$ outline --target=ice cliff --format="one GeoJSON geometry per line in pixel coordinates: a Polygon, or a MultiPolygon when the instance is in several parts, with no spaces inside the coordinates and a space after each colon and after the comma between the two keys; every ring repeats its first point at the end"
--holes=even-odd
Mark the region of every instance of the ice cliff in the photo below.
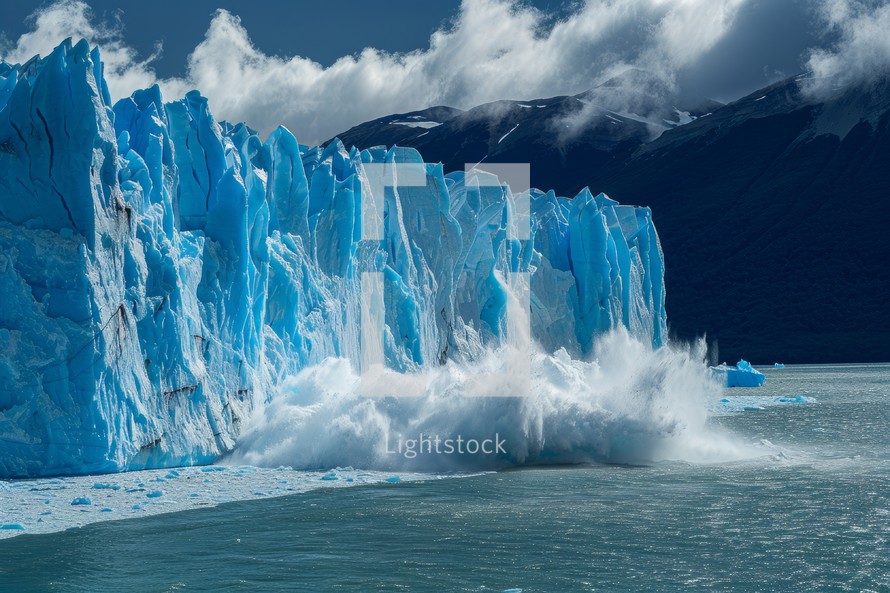
{"type": "Polygon", "coordinates": [[[403,373],[472,357],[509,339],[506,317],[512,278],[528,272],[531,334],[542,349],[585,355],[596,335],[621,324],[657,348],[665,337],[663,259],[649,209],[621,205],[585,190],[572,200],[532,189],[528,201],[528,237],[516,231],[520,200],[506,187],[480,175],[444,174],[441,165],[426,164],[415,150],[395,147],[359,151],[335,142],[324,148],[303,146],[282,126],[264,141],[246,125],[216,122],[205,99],[196,91],[166,104],[156,86],[111,104],[97,49],[67,40],[48,56],[20,65],[0,64],[0,477],[111,471],[209,462],[232,447],[243,419],[255,403],[270,397],[282,379],[329,357],[362,358],[360,325],[371,317],[383,328],[381,356],[388,367],[403,373]],[[383,296],[369,307],[362,279],[380,278],[383,296]]]}

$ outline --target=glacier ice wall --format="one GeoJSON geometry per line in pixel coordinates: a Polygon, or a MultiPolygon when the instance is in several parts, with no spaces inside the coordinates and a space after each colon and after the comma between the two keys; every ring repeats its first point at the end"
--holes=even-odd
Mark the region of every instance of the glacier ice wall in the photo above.
{"type": "Polygon", "coordinates": [[[658,348],[665,338],[663,258],[649,209],[621,205],[586,190],[570,199],[531,189],[529,238],[517,238],[516,198],[506,186],[460,172],[444,175],[441,165],[427,164],[415,150],[398,147],[348,150],[338,141],[324,148],[300,145],[288,129],[278,128],[264,143],[249,126],[215,121],[204,98],[196,91],[166,104],[156,86],[111,105],[97,49],[67,40],[48,56],[20,65],[0,64],[0,477],[96,472],[206,463],[232,448],[242,421],[257,402],[266,401],[284,378],[333,356],[360,361],[364,272],[381,278],[383,298],[373,313],[383,329],[381,356],[389,368],[408,373],[452,359],[470,359],[509,338],[506,319],[511,275],[529,273],[530,331],[541,348],[585,355],[595,336],[620,325],[658,348]],[[369,233],[369,219],[380,224],[380,233],[369,233]],[[399,172],[416,171],[408,184],[399,172]]]}

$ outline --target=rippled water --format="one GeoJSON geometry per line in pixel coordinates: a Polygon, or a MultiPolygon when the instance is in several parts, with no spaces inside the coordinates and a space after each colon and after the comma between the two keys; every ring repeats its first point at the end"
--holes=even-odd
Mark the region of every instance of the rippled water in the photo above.
{"type": "Polygon", "coordinates": [[[578,591],[890,591],[890,365],[799,367],[770,371],[764,389],[726,392],[724,402],[713,402],[714,420],[746,442],[758,443],[765,455],[753,460],[713,465],[662,463],[647,467],[607,466],[520,470],[461,479],[392,483],[316,491],[278,498],[236,502],[209,508],[91,525],[54,534],[26,535],[0,541],[0,591],[494,591],[555,592],[578,591]],[[776,399],[806,396],[791,402],[776,399]]]}

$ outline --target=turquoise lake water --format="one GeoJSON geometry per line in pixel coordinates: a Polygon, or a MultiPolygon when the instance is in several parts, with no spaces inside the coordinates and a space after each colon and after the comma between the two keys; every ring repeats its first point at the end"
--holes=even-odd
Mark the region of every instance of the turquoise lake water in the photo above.
{"type": "Polygon", "coordinates": [[[759,443],[765,454],[754,459],[720,464],[660,463],[645,467],[603,466],[518,470],[452,479],[435,479],[321,490],[128,520],[96,523],[58,533],[20,536],[0,541],[0,592],[308,591],[651,592],[698,591],[779,592],[890,592],[890,365],[792,367],[766,371],[769,379],[763,389],[726,391],[729,402],[716,402],[714,422],[733,432],[743,443],[759,443]]]}

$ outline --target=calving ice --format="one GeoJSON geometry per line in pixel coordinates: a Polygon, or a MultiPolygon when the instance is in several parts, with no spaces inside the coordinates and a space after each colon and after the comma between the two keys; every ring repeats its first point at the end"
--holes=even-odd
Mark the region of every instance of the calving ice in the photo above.
{"type": "MultiPolygon", "coordinates": [[[[300,410],[340,409],[386,411],[382,403],[347,405],[336,394],[355,393],[353,382],[334,390],[286,392],[296,376],[323,377],[334,359],[361,373],[369,335],[375,335],[375,361],[401,375],[453,376],[466,366],[496,362],[490,355],[517,337],[509,313],[517,279],[527,279],[527,328],[542,357],[528,363],[536,389],[543,382],[558,391],[562,373],[595,350],[597,337],[621,327],[650,352],[665,341],[663,258],[649,209],[624,205],[585,190],[572,199],[532,189],[526,197],[528,234],[517,232],[521,198],[486,174],[447,173],[412,149],[378,147],[362,151],[334,142],[325,147],[302,146],[283,126],[263,140],[248,125],[215,121],[206,100],[197,92],[167,103],[156,86],[111,104],[98,49],[66,40],[46,57],[0,66],[0,404],[0,477],[97,472],[207,463],[232,450],[258,417],[282,400],[300,410]],[[375,279],[374,299],[368,297],[366,279],[375,279]],[[549,357],[560,347],[567,359],[549,357]]],[[[511,427],[552,443],[548,412],[515,405],[500,420],[539,417],[539,427],[511,427]]],[[[582,444],[600,452],[609,450],[594,422],[582,444]]],[[[424,387],[427,399],[461,395],[434,382],[424,387]]],[[[661,386],[666,371],[655,369],[637,380],[661,386]]],[[[415,432],[408,409],[399,422],[415,432]]],[[[544,451],[514,451],[515,460],[544,451]]],[[[305,459],[307,465],[323,464],[326,456],[305,459]]],[[[462,408],[465,418],[481,417],[472,408],[462,408]]],[[[337,381],[355,376],[347,369],[337,381]]]]}
{"type": "Polygon", "coordinates": [[[387,454],[401,455],[411,460],[419,455],[475,455],[479,454],[488,455],[507,455],[506,442],[496,432],[492,438],[478,440],[474,438],[466,439],[460,435],[444,438],[439,435],[429,435],[421,433],[415,438],[404,438],[400,435],[391,442],[387,434],[386,450],[387,454]]]}

